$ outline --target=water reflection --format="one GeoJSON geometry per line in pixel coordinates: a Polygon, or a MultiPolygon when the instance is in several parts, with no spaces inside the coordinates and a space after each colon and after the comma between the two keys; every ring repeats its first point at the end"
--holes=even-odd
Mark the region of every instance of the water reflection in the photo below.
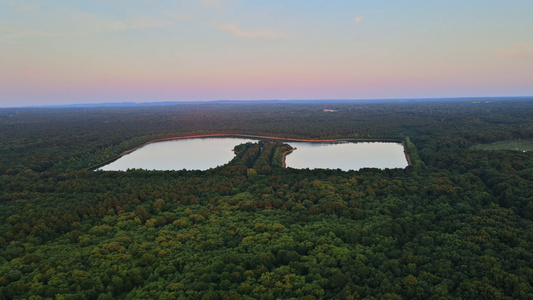
{"type": "Polygon", "coordinates": [[[346,142],[333,144],[323,143],[290,142],[291,146],[298,148],[286,157],[286,166],[298,169],[303,169],[307,168],[312,169],[319,168],[328,169],[355,170],[363,168],[378,168],[382,169],[389,168],[405,168],[407,164],[402,144],[396,143],[374,142],[354,143],[346,142]]]}
{"type": "Polygon", "coordinates": [[[98,169],[108,171],[123,171],[129,169],[164,170],[205,170],[226,164],[235,156],[232,150],[235,145],[253,141],[252,139],[236,138],[195,138],[193,139],[183,139],[152,143],[140,148],[129,154],[124,156],[113,162],[98,169]]]}
{"type": "MultiPolygon", "coordinates": [[[[205,170],[226,164],[235,156],[231,150],[237,145],[248,142],[256,142],[257,139],[224,137],[217,137],[213,138],[201,138],[183,139],[152,143],[138,149],[99,169],[106,171],[116,170],[123,171],[129,169],[164,170],[205,170]]],[[[368,142],[362,143],[340,142],[321,142],[315,143],[290,141],[285,143],[289,144],[297,149],[286,157],[286,165],[291,168],[302,169],[326,168],[330,169],[355,170],[362,168],[405,168],[407,164],[402,145],[398,143],[368,142]]]]}

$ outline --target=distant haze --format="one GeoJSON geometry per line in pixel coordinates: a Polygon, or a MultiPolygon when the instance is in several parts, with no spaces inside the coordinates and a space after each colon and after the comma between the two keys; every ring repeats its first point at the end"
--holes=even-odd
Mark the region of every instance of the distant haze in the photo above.
{"type": "Polygon", "coordinates": [[[533,0],[519,0],[510,2],[478,0],[464,1],[369,1],[275,1],[216,0],[182,1],[74,1],[70,0],[44,1],[0,1],[0,107],[13,106],[86,103],[235,100],[434,98],[461,97],[533,96],[533,17],[533,0]]]}

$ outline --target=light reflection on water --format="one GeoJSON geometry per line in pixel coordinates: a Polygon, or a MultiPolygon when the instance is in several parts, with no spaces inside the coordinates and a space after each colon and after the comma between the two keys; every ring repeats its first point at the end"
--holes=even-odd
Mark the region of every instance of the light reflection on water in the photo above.
{"type": "MultiPolygon", "coordinates": [[[[231,150],[237,145],[248,142],[256,142],[258,139],[222,137],[204,138],[181,139],[152,143],[138,149],[99,169],[106,171],[116,170],[123,171],[130,169],[163,170],[205,170],[226,164],[235,156],[231,150]]],[[[356,170],[367,167],[380,168],[405,168],[407,164],[402,145],[398,143],[390,143],[376,142],[368,143],[332,142],[321,142],[317,143],[285,141],[297,149],[286,157],[286,163],[288,167],[299,169],[330,168],[328,169],[356,170]]]]}
{"type": "Polygon", "coordinates": [[[290,142],[291,146],[298,148],[286,157],[286,166],[298,169],[303,169],[307,168],[312,169],[321,168],[326,169],[357,170],[363,168],[378,168],[382,169],[389,168],[405,168],[407,164],[402,144],[398,143],[378,142],[368,142],[350,143],[350,142],[330,144],[326,143],[316,143],[290,142]]]}
{"type": "Polygon", "coordinates": [[[235,156],[232,150],[236,145],[252,141],[251,139],[237,138],[192,138],[190,139],[181,139],[151,143],[130,153],[109,164],[99,168],[99,170],[110,171],[124,171],[128,169],[167,170],[205,170],[226,164],[235,156]]]}

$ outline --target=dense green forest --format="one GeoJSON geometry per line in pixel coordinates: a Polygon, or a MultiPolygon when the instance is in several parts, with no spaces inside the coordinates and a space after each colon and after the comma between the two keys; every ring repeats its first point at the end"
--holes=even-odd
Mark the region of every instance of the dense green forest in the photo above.
{"type": "Polygon", "coordinates": [[[160,106],[40,108],[0,108],[0,223],[0,299],[448,299],[533,299],[533,152],[505,150],[478,150],[472,146],[497,142],[533,139],[533,99],[488,99],[491,101],[451,101],[356,103],[215,103],[160,106]],[[234,159],[226,165],[205,171],[157,171],[131,170],[124,172],[91,171],[91,167],[155,138],[217,133],[246,134],[295,138],[370,139],[391,138],[404,140],[412,165],[404,169],[318,170],[282,168],[282,154],[291,148],[281,142],[264,141],[236,146],[234,159]]]}

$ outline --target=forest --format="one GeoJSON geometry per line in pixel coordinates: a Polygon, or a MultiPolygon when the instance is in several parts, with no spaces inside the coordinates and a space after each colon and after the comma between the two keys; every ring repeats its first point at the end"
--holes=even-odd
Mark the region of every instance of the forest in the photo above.
{"type": "Polygon", "coordinates": [[[195,103],[161,106],[0,108],[0,224],[0,299],[507,299],[533,299],[533,157],[531,151],[487,150],[478,145],[509,141],[531,141],[533,137],[533,98],[475,100],[360,103],[356,101],[309,103],[195,103]],[[125,171],[93,171],[91,167],[154,139],[200,134],[237,134],[313,139],[402,139],[412,164],[404,169],[362,169],[354,172],[331,169],[292,169],[283,167],[283,154],[291,147],[277,140],[235,145],[235,157],[226,165],[204,171],[151,171],[136,169],[125,171]]]}

